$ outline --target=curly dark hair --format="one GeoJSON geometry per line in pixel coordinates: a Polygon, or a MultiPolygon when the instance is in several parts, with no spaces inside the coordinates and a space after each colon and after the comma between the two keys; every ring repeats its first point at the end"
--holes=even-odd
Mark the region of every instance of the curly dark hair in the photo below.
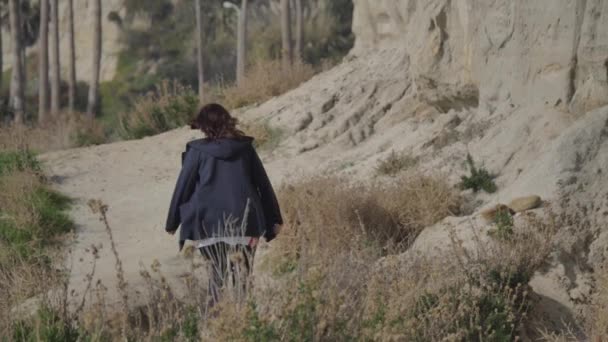
{"type": "Polygon", "coordinates": [[[200,130],[205,134],[207,139],[234,138],[240,138],[246,136],[241,130],[237,129],[238,119],[232,117],[228,111],[222,105],[215,103],[205,105],[201,108],[198,115],[191,123],[191,128],[200,130]]]}

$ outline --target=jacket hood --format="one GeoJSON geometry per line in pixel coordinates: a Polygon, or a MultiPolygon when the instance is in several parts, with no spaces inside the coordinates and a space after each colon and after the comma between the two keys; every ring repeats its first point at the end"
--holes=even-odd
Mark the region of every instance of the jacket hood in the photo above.
{"type": "Polygon", "coordinates": [[[245,149],[251,146],[254,139],[251,137],[244,137],[242,138],[225,138],[212,140],[206,139],[201,139],[189,142],[187,147],[195,149],[219,159],[229,159],[237,155],[245,149]]]}

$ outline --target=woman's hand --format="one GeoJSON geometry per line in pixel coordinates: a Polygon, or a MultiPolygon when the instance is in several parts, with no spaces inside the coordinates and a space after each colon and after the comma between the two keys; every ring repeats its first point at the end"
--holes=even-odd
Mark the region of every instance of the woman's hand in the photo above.
{"type": "Polygon", "coordinates": [[[175,235],[175,234],[177,230],[172,230],[174,231],[168,231],[166,232],[170,235],[175,235]]]}

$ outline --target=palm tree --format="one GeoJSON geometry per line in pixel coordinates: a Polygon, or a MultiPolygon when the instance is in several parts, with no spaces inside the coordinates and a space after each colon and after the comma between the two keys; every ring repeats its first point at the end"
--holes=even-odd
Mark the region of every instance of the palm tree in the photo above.
{"type": "Polygon", "coordinates": [[[75,44],[74,17],[73,8],[73,0],[68,0],[68,17],[69,49],[68,53],[69,55],[69,67],[68,84],[69,102],[68,107],[70,112],[73,112],[75,108],[76,86],[76,67],[75,44]]]}
{"type": "Polygon", "coordinates": [[[60,69],[59,24],[58,7],[58,0],[50,0],[50,13],[51,23],[50,27],[51,39],[50,63],[51,69],[51,113],[56,114],[60,111],[60,88],[61,84],[60,69]]]}
{"type": "Polygon", "coordinates": [[[93,70],[91,82],[89,88],[87,111],[88,118],[94,118],[98,103],[98,95],[101,61],[102,37],[101,5],[101,0],[93,0],[92,3],[93,23],[94,27],[93,48],[93,62],[92,66],[93,70]]]}
{"type": "Polygon", "coordinates": [[[20,0],[9,0],[9,12],[11,32],[11,37],[13,44],[12,54],[13,60],[13,65],[10,94],[10,101],[15,113],[15,123],[19,124],[23,123],[24,107],[23,67],[22,52],[22,41],[20,21],[20,0]]]}
{"type": "Polygon", "coordinates": [[[295,10],[296,21],[295,44],[295,56],[299,61],[302,57],[303,48],[304,30],[302,0],[294,0],[295,10]]]}
{"type": "Polygon", "coordinates": [[[199,102],[202,104],[204,101],[204,59],[203,55],[204,41],[204,28],[202,15],[203,15],[201,4],[201,0],[195,0],[195,8],[197,24],[197,53],[198,75],[198,84],[199,102]]]}
{"type": "Polygon", "coordinates": [[[284,64],[287,66],[291,65],[293,62],[293,53],[291,27],[290,2],[290,0],[281,0],[281,19],[282,41],[282,52],[284,64]]]}
{"type": "Polygon", "coordinates": [[[48,40],[49,6],[48,0],[40,0],[40,11],[39,56],[39,112],[38,117],[39,123],[45,122],[48,108],[49,65],[48,56],[48,40]]]}
{"type": "Polygon", "coordinates": [[[242,0],[241,7],[239,11],[238,36],[237,43],[238,43],[237,50],[237,84],[241,85],[243,80],[245,76],[246,62],[247,29],[248,15],[248,0],[242,0]]]}

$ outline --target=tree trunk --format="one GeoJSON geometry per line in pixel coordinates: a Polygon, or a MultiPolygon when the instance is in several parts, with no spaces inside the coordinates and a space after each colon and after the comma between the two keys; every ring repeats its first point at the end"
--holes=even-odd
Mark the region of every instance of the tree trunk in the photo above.
{"type": "Polygon", "coordinates": [[[290,66],[293,62],[293,53],[292,40],[291,25],[290,4],[290,0],[281,0],[281,19],[282,41],[282,51],[283,61],[286,66],[290,66]]]}
{"type": "Polygon", "coordinates": [[[248,0],[242,0],[240,9],[239,14],[238,31],[237,48],[237,70],[236,74],[237,78],[237,84],[241,85],[243,80],[245,76],[245,72],[247,60],[246,48],[247,44],[247,36],[248,14],[248,0]]]}
{"type": "Polygon", "coordinates": [[[76,66],[75,43],[74,21],[73,4],[73,0],[68,0],[68,17],[69,49],[68,53],[69,55],[69,63],[68,88],[69,102],[68,107],[70,112],[74,112],[75,108],[76,88],[76,66]]]}
{"type": "Polygon", "coordinates": [[[203,14],[201,4],[201,0],[195,0],[195,8],[197,24],[197,52],[198,74],[198,85],[199,101],[202,105],[204,102],[204,61],[203,57],[204,41],[204,35],[203,14]]]}
{"type": "Polygon", "coordinates": [[[3,61],[4,63],[3,56],[3,51],[4,53],[3,47],[2,32],[2,28],[4,23],[2,22],[2,18],[0,15],[0,89],[3,82],[3,66],[4,68],[3,61]]]}
{"type": "Polygon", "coordinates": [[[88,118],[94,118],[95,116],[98,105],[98,95],[101,61],[102,37],[101,3],[101,0],[93,0],[92,3],[93,22],[94,30],[93,44],[92,77],[89,89],[87,111],[88,118]]]}
{"type": "Polygon", "coordinates": [[[50,0],[50,13],[51,23],[50,27],[51,41],[50,61],[51,71],[51,113],[54,115],[58,114],[60,109],[60,88],[61,84],[60,67],[59,27],[58,16],[58,0],[50,0]]]}
{"type": "Polygon", "coordinates": [[[26,75],[27,71],[26,56],[26,48],[27,48],[24,37],[25,31],[25,27],[24,22],[25,14],[23,4],[23,0],[21,0],[19,4],[19,13],[18,18],[20,30],[19,34],[20,34],[21,47],[20,51],[21,65],[22,65],[21,72],[21,86],[24,93],[23,97],[24,105],[25,106],[26,97],[25,93],[27,88],[27,79],[26,75]]]}
{"type": "Polygon", "coordinates": [[[15,123],[19,124],[23,123],[24,109],[23,71],[23,66],[21,56],[22,46],[20,20],[19,16],[20,14],[20,0],[9,0],[9,12],[11,32],[11,38],[13,42],[12,50],[13,64],[11,84],[10,99],[11,104],[15,113],[15,123]]]}
{"type": "Polygon", "coordinates": [[[296,23],[295,42],[295,55],[298,60],[302,60],[304,34],[304,30],[302,0],[294,0],[295,8],[296,23]]]}
{"type": "Polygon", "coordinates": [[[40,19],[39,42],[39,51],[38,55],[39,61],[39,108],[38,119],[39,123],[43,123],[46,119],[46,115],[48,110],[48,102],[49,70],[48,51],[49,5],[48,0],[40,0],[40,19]]]}

